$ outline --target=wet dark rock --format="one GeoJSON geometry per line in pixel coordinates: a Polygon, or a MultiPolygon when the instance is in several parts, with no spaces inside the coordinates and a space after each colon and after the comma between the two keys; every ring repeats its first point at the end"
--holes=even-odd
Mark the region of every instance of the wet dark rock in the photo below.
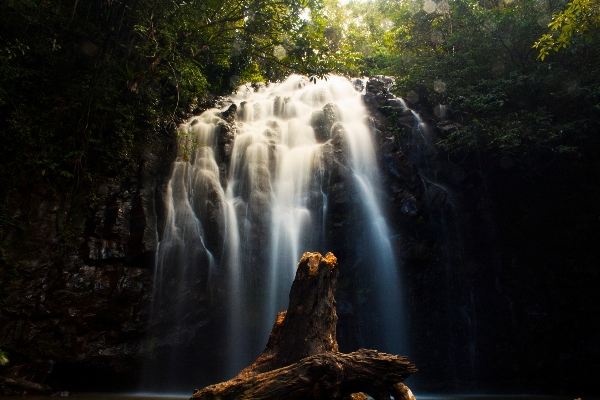
{"type": "Polygon", "coordinates": [[[280,137],[282,133],[282,129],[279,123],[279,122],[271,120],[269,122],[268,120],[266,125],[273,131],[275,136],[272,137],[274,138],[278,138],[280,137]]]}
{"type": "Polygon", "coordinates": [[[231,98],[227,96],[223,96],[217,95],[210,93],[208,93],[202,97],[198,99],[198,106],[192,110],[192,115],[199,115],[203,112],[207,110],[212,108],[223,109],[228,106],[234,104],[231,98]]]}
{"type": "Polygon", "coordinates": [[[258,223],[264,223],[268,225],[263,219],[270,214],[271,202],[271,197],[270,193],[256,191],[251,194],[248,209],[249,207],[249,214],[248,216],[250,221],[258,223]]]}
{"type": "Polygon", "coordinates": [[[386,90],[385,88],[385,84],[382,80],[376,79],[370,79],[367,83],[366,89],[368,93],[377,94],[385,94],[386,90]]]}
{"type": "Polygon", "coordinates": [[[315,136],[318,143],[323,143],[330,139],[332,134],[331,130],[334,125],[339,119],[340,110],[338,110],[336,104],[328,103],[320,110],[314,111],[311,117],[311,124],[314,130],[315,136]]]}
{"type": "Polygon", "coordinates": [[[5,395],[47,394],[47,393],[51,392],[51,388],[47,385],[34,382],[18,378],[13,378],[2,376],[0,376],[0,394],[5,395]]]}
{"type": "Polygon", "coordinates": [[[446,120],[448,121],[441,122],[437,124],[437,127],[442,135],[444,136],[449,134],[457,130],[458,129],[462,128],[462,125],[456,122],[451,120],[446,120]]]}
{"type": "Polygon", "coordinates": [[[263,82],[253,82],[251,85],[251,86],[255,92],[259,92],[264,90],[266,86],[267,85],[263,82]]]}
{"type": "Polygon", "coordinates": [[[225,225],[224,214],[225,205],[222,196],[221,188],[213,173],[206,170],[198,170],[195,177],[196,181],[195,185],[198,189],[197,193],[190,202],[195,214],[201,222],[204,229],[208,230],[211,234],[207,239],[206,245],[214,252],[219,253],[222,249],[224,239],[225,225]]]}
{"type": "Polygon", "coordinates": [[[274,100],[274,107],[273,112],[274,116],[278,116],[276,117],[282,116],[283,112],[283,98],[280,96],[276,96],[274,100]]]}
{"type": "Polygon", "coordinates": [[[226,111],[221,112],[221,116],[226,122],[231,123],[235,120],[237,112],[237,105],[235,104],[231,104],[226,111]]]}
{"type": "Polygon", "coordinates": [[[94,211],[86,215],[82,212],[69,213],[69,205],[65,203],[65,196],[46,185],[35,185],[23,207],[31,216],[28,220],[27,235],[17,241],[13,239],[14,246],[7,255],[11,257],[13,251],[23,255],[8,298],[3,298],[0,316],[0,347],[10,354],[12,377],[44,384],[46,380],[55,388],[54,371],[76,363],[80,368],[93,367],[100,371],[132,371],[145,354],[141,343],[148,326],[148,308],[152,289],[152,270],[157,242],[157,210],[173,154],[173,147],[149,140],[138,163],[129,166],[121,178],[101,183],[97,187],[94,211]]]}
{"type": "Polygon", "coordinates": [[[364,90],[365,86],[363,79],[357,78],[352,81],[352,85],[353,84],[355,90],[359,92],[361,92],[364,90]]]}
{"type": "MultiPolygon", "coordinates": [[[[551,333],[563,321],[577,321],[576,325],[591,325],[585,313],[573,311],[581,292],[592,293],[582,284],[572,293],[556,280],[551,291],[561,293],[561,301],[546,302],[548,286],[540,284],[540,274],[546,276],[549,267],[572,280],[564,265],[569,264],[564,235],[554,234],[560,214],[573,212],[554,200],[567,187],[581,193],[586,192],[558,167],[534,180],[510,156],[494,157],[483,152],[476,157],[452,157],[436,149],[436,142],[462,127],[460,115],[447,108],[444,121],[433,115],[420,114],[428,129],[415,129],[413,114],[402,109],[386,90],[386,85],[379,77],[369,80],[363,100],[373,120],[379,160],[383,173],[383,184],[389,201],[385,205],[393,244],[401,260],[406,293],[412,357],[418,365],[428,366],[416,378],[421,390],[435,391],[465,389],[501,390],[509,385],[517,390],[547,387],[589,387],[592,381],[585,371],[591,365],[598,366],[598,356],[588,357],[579,352],[579,361],[574,363],[569,351],[561,352],[562,356],[549,349],[566,347],[574,352],[572,342],[591,343],[589,334],[582,331],[565,330],[561,335],[571,340],[556,339],[551,333]],[[551,364],[559,361],[567,370],[580,372],[550,373],[553,378],[536,373],[551,364]],[[545,343],[532,348],[529,336],[523,332],[537,328],[546,335],[536,335],[536,342],[545,343]],[[553,194],[543,189],[547,185],[564,188],[553,194]],[[392,137],[388,128],[397,129],[402,134],[392,137]],[[525,380],[513,379],[516,370],[525,380]],[[463,368],[460,377],[455,374],[456,368],[463,368]],[[535,214],[540,216],[536,223],[532,218],[535,214]],[[534,367],[530,357],[537,358],[534,367]]],[[[340,281],[348,281],[348,289],[338,288],[338,293],[351,303],[355,312],[376,324],[376,319],[361,307],[361,295],[370,288],[365,283],[353,280],[353,273],[341,270],[340,281]]],[[[351,334],[361,322],[340,318],[338,340],[343,351],[354,349],[361,338],[351,334]]],[[[409,100],[412,108],[433,110],[432,106],[426,105],[427,89],[417,85],[409,100]]],[[[337,211],[335,202],[331,207],[332,227],[348,225],[349,216],[337,211]]],[[[351,254],[352,249],[343,246],[349,239],[339,239],[331,250],[340,255],[351,254]]],[[[585,267],[580,267],[578,276],[586,275],[585,267]]],[[[576,229],[573,224],[564,222],[570,229],[576,229]]],[[[578,242],[586,241],[585,236],[579,236],[578,242]]],[[[591,253],[579,247],[583,254],[591,253]]]]}
{"type": "MultiPolygon", "coordinates": [[[[230,160],[233,148],[234,141],[237,134],[237,124],[236,122],[238,109],[236,104],[231,104],[227,110],[222,112],[221,116],[224,120],[218,124],[219,128],[216,139],[217,147],[216,161],[219,168],[221,186],[226,187],[229,170],[230,160]]],[[[200,144],[204,146],[211,144],[200,144]]]]}
{"type": "Polygon", "coordinates": [[[4,369],[3,374],[5,377],[24,380],[27,381],[39,383],[44,383],[48,375],[52,373],[54,366],[54,361],[50,360],[45,360],[41,361],[33,361],[28,363],[12,365],[4,369]]]}
{"type": "Polygon", "coordinates": [[[402,202],[402,211],[406,214],[413,216],[417,214],[419,210],[417,203],[415,199],[411,197],[407,199],[402,202]]]}
{"type": "Polygon", "coordinates": [[[338,123],[337,123],[332,126],[331,133],[332,138],[331,136],[332,141],[331,142],[337,152],[341,152],[343,151],[344,141],[345,130],[342,124],[338,123]]]}
{"type": "Polygon", "coordinates": [[[270,129],[266,129],[263,133],[264,136],[270,139],[276,140],[279,136],[279,134],[277,131],[270,129]]]}
{"type": "Polygon", "coordinates": [[[317,110],[312,113],[311,120],[311,124],[313,128],[317,142],[323,143],[329,139],[329,130],[327,124],[326,118],[322,110],[317,110]]]}
{"type": "Polygon", "coordinates": [[[73,392],[65,391],[59,391],[51,394],[52,397],[72,397],[77,395],[73,392]]]}

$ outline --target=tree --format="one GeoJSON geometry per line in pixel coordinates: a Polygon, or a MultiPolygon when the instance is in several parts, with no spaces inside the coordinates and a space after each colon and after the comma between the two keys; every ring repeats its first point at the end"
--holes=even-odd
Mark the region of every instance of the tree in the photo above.
{"type": "Polygon", "coordinates": [[[451,0],[415,2],[398,2],[391,0],[380,0],[375,3],[393,23],[386,33],[385,47],[389,58],[395,60],[381,72],[397,77],[394,92],[406,98],[425,116],[439,120],[445,118],[440,109],[450,110],[454,119],[462,125],[439,142],[439,149],[449,152],[465,154],[481,152],[496,156],[509,155],[513,157],[534,159],[539,155],[575,154],[577,145],[598,123],[593,110],[598,97],[597,76],[599,54],[591,41],[588,45],[572,47],[570,54],[549,66],[536,62],[536,52],[530,45],[542,35],[548,16],[556,10],[557,4],[530,0],[504,1],[451,0]],[[578,102],[560,100],[576,97],[578,102]]]}
{"type": "Polygon", "coordinates": [[[583,36],[590,41],[592,37],[600,31],[600,3],[596,0],[574,0],[569,3],[565,9],[553,15],[552,21],[548,25],[550,32],[542,35],[540,39],[536,41],[533,47],[539,49],[539,53],[538,58],[543,61],[550,53],[550,51],[557,51],[570,45],[574,37],[583,36]]]}
{"type": "MultiPolygon", "coordinates": [[[[323,77],[333,67],[322,33],[323,27],[303,15],[321,7],[320,0],[186,0],[178,1],[164,0],[108,1],[80,0],[69,2],[50,0],[8,0],[0,2],[0,141],[0,184],[4,190],[0,199],[0,263],[5,257],[5,247],[1,242],[7,232],[25,226],[26,212],[17,212],[23,199],[35,184],[47,185],[62,196],[67,213],[62,227],[67,227],[70,215],[93,203],[94,187],[107,179],[121,176],[126,167],[139,160],[148,146],[164,149],[173,141],[177,124],[209,93],[228,94],[244,80],[278,80],[292,72],[323,77]]],[[[83,228],[74,226],[64,230],[66,243],[83,228]]],[[[0,282],[9,276],[0,268],[0,282]]]]}

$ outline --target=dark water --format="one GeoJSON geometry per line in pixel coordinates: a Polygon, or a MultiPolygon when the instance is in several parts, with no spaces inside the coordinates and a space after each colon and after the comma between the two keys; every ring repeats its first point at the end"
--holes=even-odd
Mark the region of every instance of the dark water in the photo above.
{"type": "MultiPolygon", "coordinates": [[[[431,395],[414,393],[417,400],[512,400],[600,400],[599,396],[579,396],[573,395],[569,396],[565,395],[558,396],[536,395],[481,395],[477,394],[461,395],[431,395]]],[[[190,398],[192,394],[181,394],[183,393],[171,394],[139,393],[129,394],[114,394],[92,393],[85,393],[81,394],[77,394],[73,397],[84,400],[186,400],[190,398]]],[[[49,397],[39,396],[28,396],[28,399],[38,400],[47,399],[49,397]]],[[[57,400],[61,397],[56,397],[57,400]]]]}

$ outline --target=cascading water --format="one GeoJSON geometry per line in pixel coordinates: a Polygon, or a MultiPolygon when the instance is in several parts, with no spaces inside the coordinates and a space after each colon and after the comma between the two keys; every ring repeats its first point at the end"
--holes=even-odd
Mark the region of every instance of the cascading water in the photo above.
{"type": "Polygon", "coordinates": [[[188,285],[195,282],[221,289],[223,296],[220,314],[227,321],[222,327],[227,343],[227,376],[231,377],[253,361],[262,350],[278,311],[286,309],[289,290],[295,274],[296,264],[304,251],[327,251],[330,239],[328,218],[329,196],[334,181],[352,188],[351,196],[366,223],[357,245],[370,266],[367,278],[373,281],[377,292],[374,310],[380,317],[379,333],[365,339],[366,345],[397,354],[403,350],[402,300],[398,270],[389,237],[388,228],[378,200],[379,174],[366,113],[360,94],[346,78],[334,77],[312,83],[305,77],[291,76],[285,82],[255,89],[242,87],[234,97],[235,104],[221,110],[211,109],[180,127],[187,136],[183,145],[186,150],[175,163],[167,194],[165,223],[157,256],[154,314],[169,313],[176,318],[173,323],[183,323],[187,314],[177,310],[177,303],[194,289],[188,285]]]}

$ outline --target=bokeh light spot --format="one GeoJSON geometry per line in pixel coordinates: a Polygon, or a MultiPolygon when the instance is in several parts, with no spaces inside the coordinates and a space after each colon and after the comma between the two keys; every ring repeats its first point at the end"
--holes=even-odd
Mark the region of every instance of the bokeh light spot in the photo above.
{"type": "Polygon", "coordinates": [[[240,39],[236,38],[233,42],[230,51],[232,56],[237,56],[241,55],[244,48],[246,47],[244,42],[240,39]]]}
{"type": "Polygon", "coordinates": [[[543,14],[539,16],[537,20],[538,25],[544,28],[547,28],[549,23],[552,21],[552,17],[550,15],[546,14],[543,14]]]}
{"type": "Polygon", "coordinates": [[[416,92],[412,91],[407,95],[407,99],[410,103],[414,103],[418,102],[419,98],[418,94],[416,92]]]}
{"type": "Polygon", "coordinates": [[[443,41],[443,37],[442,33],[438,31],[435,31],[431,33],[431,40],[433,44],[438,45],[442,43],[443,41]]]}
{"type": "Polygon", "coordinates": [[[423,10],[427,13],[432,13],[436,11],[437,6],[435,2],[431,0],[426,0],[423,5],[423,10]]]}
{"type": "Polygon", "coordinates": [[[381,21],[381,25],[382,29],[387,30],[391,29],[393,26],[394,25],[392,21],[388,19],[384,19],[381,21]]]}
{"type": "Polygon", "coordinates": [[[543,12],[548,10],[549,8],[549,1],[547,0],[536,0],[534,4],[534,8],[538,11],[543,12]]]}
{"type": "Polygon", "coordinates": [[[436,92],[441,93],[445,91],[446,89],[446,85],[443,81],[439,80],[435,80],[437,81],[434,81],[433,87],[436,92]]]}
{"type": "Polygon", "coordinates": [[[443,13],[447,13],[450,11],[450,7],[448,2],[444,0],[443,0],[438,3],[436,8],[438,13],[445,14],[443,13]]]}
{"type": "Polygon", "coordinates": [[[254,11],[250,9],[246,9],[243,14],[246,21],[249,21],[253,19],[255,15],[255,13],[254,11]]]}
{"type": "Polygon", "coordinates": [[[434,109],[434,113],[437,117],[441,119],[445,119],[447,113],[447,109],[445,105],[439,104],[434,109]]]}
{"type": "Polygon", "coordinates": [[[273,54],[276,58],[281,59],[285,57],[286,57],[287,53],[286,49],[281,45],[278,45],[274,47],[273,54]]]}
{"type": "Polygon", "coordinates": [[[421,8],[420,3],[418,0],[412,0],[408,5],[409,10],[413,13],[413,14],[418,12],[421,8]]]}
{"type": "Polygon", "coordinates": [[[482,27],[485,30],[489,32],[493,31],[495,29],[495,25],[492,21],[488,20],[487,20],[483,22],[482,27]]]}

